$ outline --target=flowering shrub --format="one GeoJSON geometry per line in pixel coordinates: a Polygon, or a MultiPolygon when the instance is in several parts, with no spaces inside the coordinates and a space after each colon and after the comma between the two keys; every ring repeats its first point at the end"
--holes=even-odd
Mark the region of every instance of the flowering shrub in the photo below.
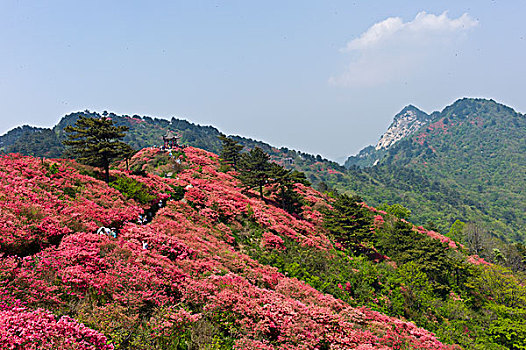
{"type": "Polygon", "coordinates": [[[142,210],[124,198],[117,191],[107,187],[103,182],[81,174],[72,167],[71,162],[51,163],[34,158],[15,155],[8,155],[0,158],[0,199],[2,203],[0,210],[0,250],[6,253],[24,256],[35,253],[44,247],[58,243],[63,236],[76,231],[94,231],[101,226],[114,226],[126,221],[135,219],[142,210]]]}
{"type": "Polygon", "coordinates": [[[476,265],[491,265],[482,258],[477,255],[472,255],[468,257],[468,261],[473,264],[476,265]]]}
{"type": "Polygon", "coordinates": [[[382,228],[385,221],[382,215],[375,215],[374,218],[374,224],[376,228],[382,228]]]}
{"type": "Polygon", "coordinates": [[[459,248],[458,244],[448,237],[431,230],[428,230],[421,226],[420,226],[412,228],[416,231],[427,235],[432,238],[448,244],[449,248],[454,249],[456,249],[455,250],[459,248]]]}
{"type": "Polygon", "coordinates": [[[93,350],[109,350],[115,348],[108,344],[105,336],[98,332],[86,327],[67,316],[57,317],[51,313],[43,309],[29,310],[22,308],[15,308],[15,309],[0,311],[0,346],[4,349],[24,349],[33,350],[50,349],[93,350]]]}
{"type": "Polygon", "coordinates": [[[283,250],[287,248],[283,245],[284,242],[282,238],[273,234],[269,232],[264,232],[263,234],[261,243],[264,248],[283,250]]]}
{"type": "MultiPolygon", "coordinates": [[[[305,197],[305,218],[296,217],[249,194],[241,193],[238,182],[231,174],[218,172],[218,156],[188,146],[184,151],[182,167],[176,178],[163,178],[153,174],[132,175],[123,170],[113,170],[111,175],[133,179],[164,204],[146,225],[137,224],[137,215],[144,213],[137,203],[99,181],[79,173],[70,161],[57,161],[56,171],[50,172],[35,159],[17,156],[2,157],[0,170],[6,175],[0,181],[2,249],[11,256],[0,257],[0,305],[4,305],[1,317],[2,340],[7,348],[13,344],[27,344],[41,338],[40,348],[111,349],[111,345],[134,344],[138,349],[153,345],[174,349],[182,338],[196,346],[211,343],[218,338],[235,348],[290,349],[300,348],[379,349],[401,347],[427,349],[447,349],[452,347],[441,344],[433,334],[412,324],[363,308],[355,308],[329,294],[324,294],[295,278],[288,278],[274,267],[263,265],[243,252],[236,238],[239,232],[251,227],[261,232],[261,244],[267,250],[283,252],[287,240],[304,249],[313,249],[333,254],[334,246],[321,227],[321,215],[317,209],[325,200],[319,193],[305,186],[297,186],[297,191],[305,197]],[[97,227],[117,224],[116,237],[95,234],[97,227]],[[167,201],[174,186],[186,189],[183,200],[167,201]],[[43,307],[57,314],[68,314],[77,318],[95,331],[65,316],[58,319],[43,307]],[[39,248],[31,251],[26,244],[29,239],[39,248]],[[26,333],[16,333],[10,329],[24,329],[26,333]],[[13,190],[18,196],[9,195],[13,190]]],[[[130,165],[150,170],[166,156],[158,149],[145,149],[131,159],[130,165]]],[[[344,284],[345,293],[352,293],[352,285],[344,284]]]]}

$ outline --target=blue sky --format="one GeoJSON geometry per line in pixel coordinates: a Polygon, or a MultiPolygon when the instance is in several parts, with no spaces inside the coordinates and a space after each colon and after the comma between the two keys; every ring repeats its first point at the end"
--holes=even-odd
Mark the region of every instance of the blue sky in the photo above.
{"type": "Polygon", "coordinates": [[[196,123],[214,125],[226,133],[242,135],[338,160],[355,153],[368,144],[374,144],[389,125],[393,116],[407,104],[413,104],[428,112],[442,108],[461,97],[488,97],[509,105],[521,112],[526,112],[524,81],[526,77],[526,1],[180,1],[4,1],[0,2],[0,134],[20,124],[52,126],[66,113],[85,109],[170,118],[181,117],[196,123]]]}

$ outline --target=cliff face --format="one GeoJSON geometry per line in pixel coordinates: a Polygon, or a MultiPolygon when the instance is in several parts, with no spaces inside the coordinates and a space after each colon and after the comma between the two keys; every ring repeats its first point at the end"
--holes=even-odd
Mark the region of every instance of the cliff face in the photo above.
{"type": "Polygon", "coordinates": [[[424,112],[413,106],[409,105],[403,109],[400,113],[396,115],[393,122],[385,133],[381,137],[375,147],[375,150],[387,149],[400,140],[413,133],[430,120],[430,116],[424,112]]]}
{"type": "Polygon", "coordinates": [[[370,167],[376,165],[383,158],[387,151],[389,149],[399,141],[404,139],[415,132],[431,120],[431,116],[412,105],[408,105],[400,112],[395,116],[393,121],[386,132],[381,137],[375,146],[369,146],[361,150],[357,155],[349,157],[343,165],[348,168],[352,166],[365,167],[370,167]]]}

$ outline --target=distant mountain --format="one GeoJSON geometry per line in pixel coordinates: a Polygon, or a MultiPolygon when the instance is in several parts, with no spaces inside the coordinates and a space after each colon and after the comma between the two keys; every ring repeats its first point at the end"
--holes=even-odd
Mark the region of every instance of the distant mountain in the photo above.
{"type": "Polygon", "coordinates": [[[43,130],[45,129],[36,127],[25,125],[24,126],[20,126],[13,129],[9,131],[5,134],[0,137],[0,150],[4,150],[11,146],[23,135],[29,135],[43,130]]]}
{"type": "Polygon", "coordinates": [[[412,105],[408,105],[399,113],[395,116],[393,121],[386,132],[381,136],[378,142],[375,146],[369,146],[360,151],[358,155],[349,157],[345,163],[345,167],[349,167],[355,165],[362,167],[376,165],[381,158],[385,155],[386,150],[387,150],[399,141],[412,134],[431,119],[431,116],[412,105]]]}
{"type": "MultiPolygon", "coordinates": [[[[420,118],[426,123],[419,124],[401,138],[385,136],[394,134],[389,132],[381,136],[386,149],[378,146],[365,148],[357,156],[349,158],[346,165],[369,166],[376,163],[378,169],[391,167],[411,169],[430,179],[435,179],[476,204],[480,211],[492,218],[492,230],[501,231],[498,227],[509,226],[511,230],[507,235],[519,240],[526,235],[526,164],[526,117],[510,108],[492,100],[465,98],[457,101],[440,112],[435,112],[429,116],[420,118]]],[[[402,124],[397,120],[404,111],[396,116],[392,126],[402,124]]]]}
{"type": "Polygon", "coordinates": [[[397,142],[417,130],[423,125],[430,120],[430,116],[412,105],[409,105],[403,109],[400,113],[396,115],[393,122],[390,126],[385,134],[383,134],[376,146],[374,150],[388,149],[397,142]]]}
{"type": "MultiPolygon", "coordinates": [[[[112,119],[116,125],[129,127],[129,131],[124,140],[136,149],[158,145],[162,142],[162,136],[169,130],[181,132],[183,143],[217,152],[220,148],[220,141],[215,137],[221,133],[213,127],[196,125],[185,120],[172,118],[171,120],[137,116],[117,115],[113,113],[102,113],[112,119]]],[[[57,125],[50,129],[35,128],[28,126],[23,126],[12,130],[0,137],[0,141],[6,140],[1,150],[5,153],[17,153],[42,157],[64,157],[65,148],[62,143],[66,137],[64,127],[74,125],[80,116],[95,117],[101,117],[101,114],[86,110],[82,112],[70,113],[62,118],[57,125]],[[48,152],[49,148],[55,150],[51,156],[48,152]],[[45,141],[41,140],[43,132],[46,136],[45,141]]]]}
{"type": "MultiPolygon", "coordinates": [[[[305,173],[309,181],[323,191],[338,191],[361,196],[372,205],[399,203],[412,211],[411,220],[420,225],[431,224],[442,233],[447,233],[454,221],[476,222],[494,236],[519,241],[525,241],[525,184],[525,137],[524,117],[507,107],[490,100],[462,99],[441,111],[429,115],[412,106],[408,106],[398,114],[386,134],[381,137],[377,145],[364,149],[345,167],[321,157],[285,148],[277,148],[262,142],[239,136],[232,136],[248,149],[258,146],[271,155],[272,160],[305,173]]],[[[180,133],[182,143],[216,153],[220,152],[221,144],[217,137],[221,131],[211,126],[201,126],[182,119],[165,119],[104,113],[118,125],[125,125],[131,128],[124,140],[137,149],[160,144],[163,136],[168,130],[180,133]]],[[[7,146],[2,147],[3,152],[17,152],[28,155],[52,157],[63,156],[64,127],[75,123],[80,115],[96,117],[101,114],[88,111],[67,114],[52,130],[24,127],[13,130],[0,138],[7,146]]]]}

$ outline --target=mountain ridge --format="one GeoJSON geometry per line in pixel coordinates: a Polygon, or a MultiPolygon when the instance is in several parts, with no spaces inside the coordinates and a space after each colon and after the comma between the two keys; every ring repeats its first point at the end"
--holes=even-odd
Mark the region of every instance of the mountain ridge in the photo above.
{"type": "MultiPolygon", "coordinates": [[[[412,219],[420,225],[425,225],[432,222],[440,232],[447,233],[455,221],[476,222],[486,227],[493,236],[522,242],[526,236],[520,223],[524,215],[519,212],[522,205],[516,193],[507,191],[511,199],[508,203],[496,197],[500,178],[496,177],[492,180],[493,194],[489,200],[472,191],[485,188],[483,183],[476,183],[474,189],[469,182],[478,182],[467,177],[461,181],[448,179],[448,174],[430,173],[424,164],[426,157],[433,157],[434,152],[425,142],[424,135],[413,133],[395,143],[387,150],[376,151],[373,147],[365,150],[365,154],[359,154],[361,163],[345,167],[321,157],[289,149],[285,147],[277,148],[265,143],[240,136],[232,137],[249,149],[258,146],[271,156],[273,161],[293,169],[305,172],[309,181],[324,191],[336,191],[359,195],[373,205],[400,203],[413,211],[412,219]],[[385,160],[391,154],[391,159],[383,164],[380,158],[385,160]],[[414,166],[413,162],[419,162],[421,166],[414,166]],[[378,159],[379,165],[371,166],[378,159]],[[406,153],[413,156],[400,156],[406,153]],[[420,137],[414,140],[410,137],[420,137]]],[[[183,144],[199,147],[219,154],[221,145],[217,137],[221,131],[211,126],[200,126],[187,121],[173,118],[171,120],[127,115],[121,116],[109,112],[109,115],[117,124],[131,127],[125,141],[137,149],[161,143],[162,135],[168,130],[181,132],[183,144]]],[[[35,156],[60,157],[63,147],[60,141],[64,136],[59,130],[67,125],[71,125],[79,115],[92,116],[101,116],[94,112],[86,111],[67,114],[53,130],[44,130],[38,135],[29,132],[6,150],[35,156]]],[[[431,117],[438,120],[443,112],[459,114],[463,109],[475,107],[484,110],[484,104],[488,104],[497,111],[509,114],[512,109],[486,99],[459,99],[458,103],[445,107],[442,112],[432,112],[431,117]]],[[[503,166],[493,160],[496,167],[503,166]]],[[[444,129],[439,127],[433,133],[444,129]]],[[[512,119],[508,125],[514,126],[512,119]]],[[[508,184],[513,188],[517,184],[508,184]]],[[[442,151],[434,146],[436,151],[442,151]]]]}
{"type": "Polygon", "coordinates": [[[433,113],[433,119],[418,130],[395,144],[383,154],[380,164],[411,168],[420,171],[430,177],[440,178],[470,198],[483,204],[490,215],[507,224],[513,225],[515,239],[525,235],[526,219],[524,215],[526,198],[522,190],[526,184],[526,140],[526,117],[509,107],[492,100],[466,98],[458,100],[438,113],[433,113]]]}

